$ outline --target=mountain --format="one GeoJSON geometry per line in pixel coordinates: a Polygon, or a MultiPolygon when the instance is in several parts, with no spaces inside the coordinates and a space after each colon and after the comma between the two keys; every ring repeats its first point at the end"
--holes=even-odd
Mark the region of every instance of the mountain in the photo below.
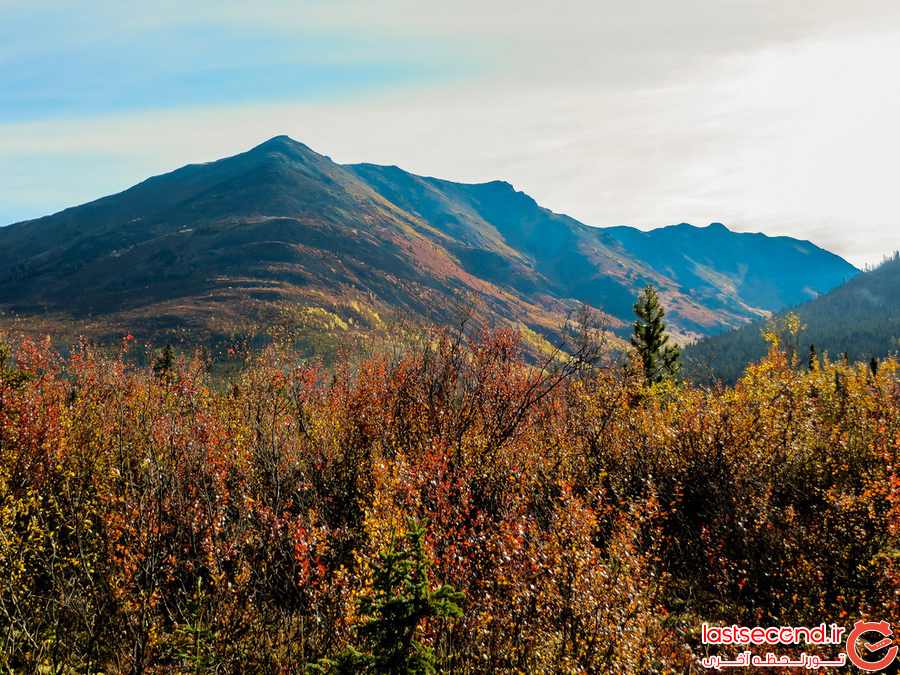
{"type": "Polygon", "coordinates": [[[469,185],[412,175],[399,168],[362,164],[348,167],[389,200],[435,225],[464,245],[454,250],[463,264],[474,274],[502,284],[513,284],[526,293],[542,289],[560,297],[570,298],[601,308],[630,325],[635,297],[641,287],[651,283],[660,289],[674,330],[682,336],[705,335],[733,327],[826,291],[859,272],[845,260],[804,240],[732,232],[719,223],[703,229],[685,224],[645,232],[629,227],[596,228],[540,207],[533,199],[504,182],[469,185]]]}
{"type": "Polygon", "coordinates": [[[760,233],[733,233],[719,222],[702,229],[683,223],[646,232],[627,227],[616,227],[605,230],[620,242],[629,254],[646,262],[678,282],[682,288],[689,288],[694,296],[702,298],[705,305],[738,312],[742,308],[781,308],[799,304],[843,283],[858,271],[837,255],[824,251],[810,242],[782,236],[770,237],[760,233]]]}
{"type": "MultiPolygon", "coordinates": [[[[873,357],[880,358],[900,352],[900,255],[895,254],[875,269],[860,274],[826,294],[791,309],[799,316],[803,329],[799,336],[799,356],[806,359],[812,344],[819,355],[826,352],[835,360],[845,353],[850,360],[868,360],[873,357]]],[[[684,354],[690,371],[697,380],[721,379],[728,382],[735,381],[747,364],[760,358],[766,353],[767,346],[761,334],[766,323],[754,323],[727,333],[706,338],[688,347],[684,354]]],[[[784,318],[782,313],[774,319],[784,318]]]]}
{"type": "Polygon", "coordinates": [[[547,210],[506,182],[463,184],[413,175],[398,168],[363,164],[343,166],[283,135],[243,153],[210,163],[191,165],[147,180],[123,192],[49,216],[0,228],[0,311],[28,320],[33,328],[72,326],[104,340],[132,330],[154,340],[184,331],[203,341],[252,334],[274,323],[287,325],[311,338],[324,332],[365,335],[397,317],[416,323],[452,322],[460,297],[476,298],[487,320],[524,328],[537,344],[557,333],[564,319],[581,301],[604,311],[611,329],[627,333],[634,297],[643,285],[655,284],[666,305],[673,331],[683,339],[720,332],[777,310],[801,298],[826,291],[857,271],[849,263],[807,242],[731,232],[719,224],[704,229],[681,225],[645,233],[631,228],[595,228],[547,210]]]}

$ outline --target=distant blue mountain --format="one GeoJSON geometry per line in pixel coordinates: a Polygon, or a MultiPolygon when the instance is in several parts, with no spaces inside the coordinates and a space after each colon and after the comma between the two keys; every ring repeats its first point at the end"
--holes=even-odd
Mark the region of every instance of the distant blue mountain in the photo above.
{"type": "Polygon", "coordinates": [[[713,306],[719,301],[743,303],[747,306],[775,310],[794,305],[814,298],[849,280],[860,271],[839,256],[824,250],[808,241],[783,236],[773,237],[758,233],[734,233],[719,222],[703,228],[684,223],[646,232],[629,227],[612,227],[604,230],[620,243],[625,252],[646,262],[713,306]]]}

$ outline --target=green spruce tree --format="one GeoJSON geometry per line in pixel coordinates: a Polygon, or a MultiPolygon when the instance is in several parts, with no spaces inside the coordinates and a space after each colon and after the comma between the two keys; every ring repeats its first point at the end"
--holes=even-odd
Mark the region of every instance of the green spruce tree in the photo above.
{"type": "Polygon", "coordinates": [[[678,346],[669,343],[670,338],[666,331],[665,314],[656,292],[652,286],[647,286],[640,294],[634,306],[636,317],[631,343],[641,359],[646,383],[652,384],[675,377],[680,369],[680,350],[678,346]]]}
{"type": "Polygon", "coordinates": [[[380,555],[374,570],[373,592],[360,600],[360,611],[365,621],[357,632],[362,644],[347,649],[334,660],[323,660],[308,670],[342,675],[348,673],[385,673],[411,675],[428,675],[436,672],[435,656],[431,648],[419,640],[419,633],[422,622],[431,619],[446,619],[463,616],[459,605],[464,595],[445,583],[433,590],[428,576],[432,565],[424,546],[425,528],[412,519],[399,547],[394,543],[380,555]]]}

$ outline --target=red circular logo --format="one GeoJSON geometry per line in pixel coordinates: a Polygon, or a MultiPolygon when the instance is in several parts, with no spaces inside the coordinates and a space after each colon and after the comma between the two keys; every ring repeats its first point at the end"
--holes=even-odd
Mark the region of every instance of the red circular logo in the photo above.
{"type": "Polygon", "coordinates": [[[895,645],[888,649],[884,656],[875,661],[867,660],[864,656],[885,648],[892,644],[892,630],[888,621],[868,622],[860,620],[854,623],[854,627],[848,636],[846,644],[846,653],[850,662],[859,669],[869,672],[881,671],[895,661],[899,647],[895,645]],[[861,640],[862,635],[867,633],[877,633],[882,639],[874,643],[870,643],[865,640],[861,640]],[[857,647],[858,643],[861,648],[857,647]]]}

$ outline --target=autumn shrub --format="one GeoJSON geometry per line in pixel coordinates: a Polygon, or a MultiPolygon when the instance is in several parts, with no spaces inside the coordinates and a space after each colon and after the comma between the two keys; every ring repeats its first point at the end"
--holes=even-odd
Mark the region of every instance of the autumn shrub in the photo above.
{"type": "Polygon", "coordinates": [[[164,367],[130,365],[127,337],[116,354],[104,354],[82,343],[64,360],[46,342],[16,341],[0,351],[0,666],[14,671],[129,672],[298,672],[343,663],[355,652],[368,666],[396,658],[446,672],[687,672],[698,669],[700,622],[817,624],[829,620],[847,625],[860,616],[890,617],[898,611],[900,391],[896,361],[886,360],[878,369],[832,362],[802,368],[776,346],[733,387],[701,388],[671,381],[648,383],[638,368],[605,362],[587,342],[538,364],[527,359],[514,332],[496,331],[473,336],[439,331],[403,352],[344,360],[328,370],[275,346],[250,356],[239,375],[216,381],[202,360],[167,354],[164,367]],[[399,634],[409,647],[398,656],[384,645],[399,634]],[[406,540],[410,521],[428,525],[406,540]]]}

